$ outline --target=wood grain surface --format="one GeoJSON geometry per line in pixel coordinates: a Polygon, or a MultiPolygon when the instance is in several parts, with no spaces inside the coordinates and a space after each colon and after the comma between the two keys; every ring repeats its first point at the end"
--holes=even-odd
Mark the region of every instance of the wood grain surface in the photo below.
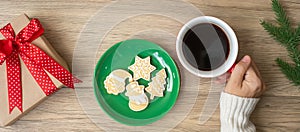
{"type": "MultiPolygon", "coordinates": [[[[217,17],[227,22],[236,31],[240,46],[239,58],[246,54],[248,54],[252,56],[260,70],[268,89],[264,94],[251,117],[251,119],[257,127],[257,131],[277,132],[278,131],[289,132],[300,131],[300,92],[299,88],[292,85],[281,72],[274,60],[279,57],[285,60],[289,60],[286,50],[275,42],[263,29],[259,23],[261,19],[274,21],[274,15],[271,9],[271,0],[185,0],[195,6],[205,14],[217,17]]],[[[26,13],[31,17],[39,18],[45,29],[45,35],[53,46],[71,66],[74,48],[80,32],[91,17],[100,9],[114,1],[105,0],[13,0],[11,1],[0,1],[0,25],[3,26],[13,18],[22,13],[26,13]]],[[[52,95],[45,101],[14,124],[6,127],[0,128],[0,131],[101,131],[87,116],[79,104],[74,90],[64,88],[52,95]]],[[[176,22],[166,18],[159,19],[159,22],[147,23],[148,19],[157,20],[158,16],[152,15],[146,15],[133,18],[125,21],[117,25],[106,37],[104,41],[104,48],[99,51],[98,57],[110,46],[105,47],[105,43],[114,43],[120,41],[134,30],[138,30],[139,27],[132,28],[128,26],[128,23],[139,22],[146,25],[165,29],[175,34],[179,31],[182,25],[176,22]]],[[[219,131],[219,108],[205,125],[198,124],[198,117],[204,103],[208,90],[203,89],[199,96],[196,103],[188,117],[171,131],[219,131]]],[[[280,0],[286,8],[290,17],[295,25],[300,21],[300,0],[280,0]]]]}

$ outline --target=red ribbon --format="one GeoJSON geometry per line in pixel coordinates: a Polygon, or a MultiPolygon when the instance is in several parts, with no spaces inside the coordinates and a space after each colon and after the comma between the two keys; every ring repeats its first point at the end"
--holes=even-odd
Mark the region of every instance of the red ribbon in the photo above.
{"type": "Polygon", "coordinates": [[[36,39],[43,34],[44,30],[38,19],[32,19],[28,25],[24,28],[16,35],[15,34],[11,24],[8,24],[0,30],[2,34],[7,40],[0,40],[0,65],[2,65],[4,61],[6,61],[7,77],[9,105],[9,114],[16,107],[23,113],[22,104],[22,93],[21,70],[21,65],[19,57],[21,58],[33,77],[44,92],[47,96],[55,92],[57,88],[47,74],[46,71],[49,73],[66,86],[74,89],[74,82],[80,82],[80,80],[72,76],[72,74],[58,63],[52,58],[39,48],[30,43],[36,39]]]}

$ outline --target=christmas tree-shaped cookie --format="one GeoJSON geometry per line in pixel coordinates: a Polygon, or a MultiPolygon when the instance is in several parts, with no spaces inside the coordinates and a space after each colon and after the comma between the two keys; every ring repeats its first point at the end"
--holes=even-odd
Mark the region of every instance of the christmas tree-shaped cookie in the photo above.
{"type": "Polygon", "coordinates": [[[153,77],[151,82],[150,82],[148,87],[145,90],[152,95],[150,97],[151,100],[154,99],[155,96],[159,97],[163,97],[163,93],[165,89],[166,79],[167,76],[166,75],[165,69],[160,70],[158,73],[157,73],[155,77],[153,77]]]}

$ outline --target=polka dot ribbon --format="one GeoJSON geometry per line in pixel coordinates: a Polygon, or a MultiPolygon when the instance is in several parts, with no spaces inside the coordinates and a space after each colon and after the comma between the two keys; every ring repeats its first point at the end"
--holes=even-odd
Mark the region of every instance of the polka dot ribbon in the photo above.
{"type": "Polygon", "coordinates": [[[8,88],[9,114],[16,106],[22,113],[22,95],[21,68],[20,57],[40,87],[47,96],[55,92],[57,88],[52,81],[46,72],[46,71],[66,86],[74,89],[74,83],[82,82],[76,78],[67,70],[58,63],[52,58],[48,56],[45,52],[31,43],[32,41],[36,39],[43,34],[44,30],[38,19],[32,19],[28,25],[19,32],[16,36],[12,27],[11,24],[8,24],[4,27],[0,29],[0,31],[6,39],[4,40],[0,40],[0,66],[6,61],[7,77],[8,88]]]}

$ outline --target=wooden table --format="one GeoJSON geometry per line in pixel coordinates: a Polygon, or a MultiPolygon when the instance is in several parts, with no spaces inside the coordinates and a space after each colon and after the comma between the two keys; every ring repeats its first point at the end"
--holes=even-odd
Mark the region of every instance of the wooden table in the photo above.
{"type": "MultiPolygon", "coordinates": [[[[257,64],[266,83],[268,89],[257,106],[251,118],[256,126],[258,131],[300,131],[300,93],[299,88],[292,85],[281,72],[274,60],[278,57],[288,60],[287,53],[285,49],[277,44],[263,29],[258,22],[262,19],[274,21],[274,17],[269,0],[250,0],[246,1],[238,0],[186,0],[198,8],[206,15],[215,16],[224,20],[232,26],[236,33],[239,40],[240,48],[240,57],[246,54],[251,55],[257,64]]],[[[0,24],[3,26],[19,14],[25,12],[31,17],[39,18],[42,22],[46,30],[45,35],[52,44],[55,49],[65,58],[69,65],[72,65],[73,50],[79,35],[85,24],[98,10],[112,2],[108,0],[67,0],[63,1],[41,0],[30,0],[26,1],[16,0],[14,1],[1,1],[0,24]]],[[[51,96],[45,101],[14,124],[0,129],[2,131],[98,131],[100,130],[86,115],[79,104],[74,90],[65,88],[60,90],[51,96]]],[[[187,118],[174,129],[174,131],[219,131],[219,108],[206,124],[202,125],[198,124],[198,113],[202,108],[205,98],[201,97],[197,101],[195,106],[187,118]]],[[[149,15],[133,18],[121,23],[107,35],[106,41],[112,40],[117,42],[119,36],[125,37],[131,34],[126,34],[127,29],[126,24],[135,21],[142,22],[148,19],[158,17],[149,15]]],[[[300,21],[300,2],[297,0],[281,0],[293,21],[295,23],[300,21]]],[[[166,26],[174,26],[171,32],[178,32],[181,26],[166,18],[160,20],[161,23],[167,23],[166,26]]],[[[202,94],[208,94],[206,89],[202,94]]]]}

